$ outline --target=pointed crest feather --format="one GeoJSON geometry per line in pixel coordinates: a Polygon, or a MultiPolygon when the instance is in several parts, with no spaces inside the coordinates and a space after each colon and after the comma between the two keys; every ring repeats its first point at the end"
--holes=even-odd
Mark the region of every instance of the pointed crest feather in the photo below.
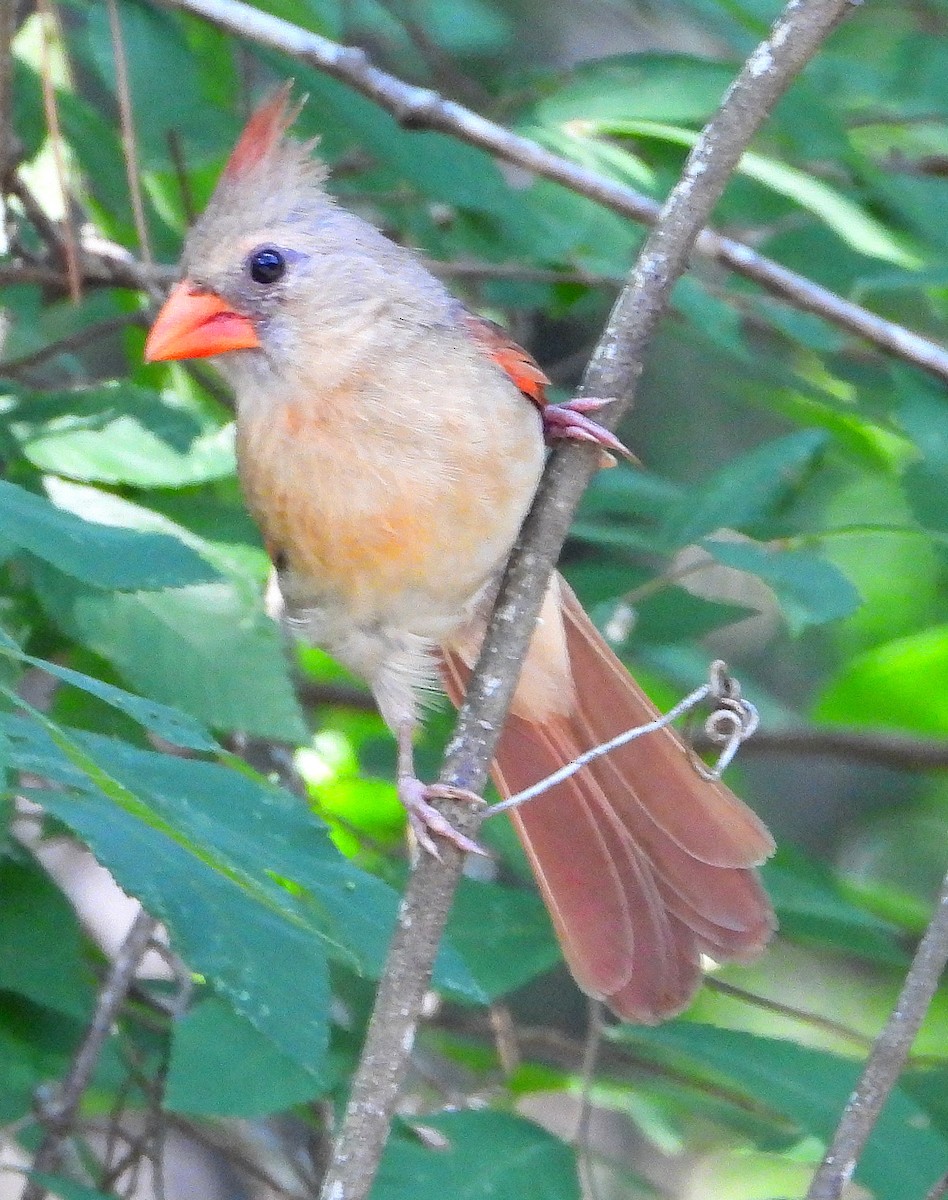
{"type": "Polygon", "coordinates": [[[299,114],[302,104],[290,105],[292,81],[287,81],[258,106],[249,119],[224,168],[223,177],[233,179],[243,176],[264,159],[271,155],[299,114]]]}

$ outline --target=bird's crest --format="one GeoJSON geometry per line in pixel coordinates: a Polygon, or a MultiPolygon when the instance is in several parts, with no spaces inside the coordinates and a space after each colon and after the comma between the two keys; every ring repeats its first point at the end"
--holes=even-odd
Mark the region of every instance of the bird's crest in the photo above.
{"type": "Polygon", "coordinates": [[[231,181],[244,177],[261,162],[272,155],[299,114],[302,104],[290,105],[292,81],[288,81],[279,88],[260,104],[250,117],[224,168],[223,177],[231,181]]]}

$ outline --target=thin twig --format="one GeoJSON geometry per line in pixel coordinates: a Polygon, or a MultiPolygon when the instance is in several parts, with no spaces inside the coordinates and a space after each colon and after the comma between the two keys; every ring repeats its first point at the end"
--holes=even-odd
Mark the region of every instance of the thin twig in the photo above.
{"type": "Polygon", "coordinates": [[[84,327],[78,331],[21,356],[0,361],[0,376],[13,377],[24,371],[40,365],[50,359],[66,353],[71,353],[93,342],[133,325],[147,325],[147,318],[143,313],[134,312],[117,315],[84,327]]]}
{"type": "Polygon", "coordinates": [[[863,1148],[884,1106],[904,1067],[916,1035],[937,988],[948,959],[948,878],[946,874],[937,906],[919,946],[895,1006],[884,1028],[875,1041],[861,1077],[847,1104],[833,1139],[811,1183],[806,1200],[839,1200],[856,1167],[863,1148]]]}
{"type": "Polygon", "coordinates": [[[712,975],[707,975],[703,982],[709,990],[738,999],[757,1008],[784,1016],[860,1047],[865,1050],[872,1046],[872,1038],[839,1022],[816,1013],[765,997],[729,983],[712,975]]]}
{"type": "Polygon", "coordinates": [[[53,152],[54,162],[64,205],[64,235],[61,242],[70,295],[74,302],[78,302],[81,295],[81,279],[79,267],[78,238],[71,210],[71,199],[68,188],[63,142],[52,75],[52,62],[50,44],[54,29],[60,28],[51,0],[37,0],[37,7],[42,19],[40,39],[41,67],[41,85],[44,111],[53,152]]]}
{"type": "MultiPolygon", "coordinates": [[[[46,1131],[34,1158],[33,1169],[38,1173],[55,1174],[60,1168],[65,1143],[74,1127],[82,1098],[91,1081],[114,1022],[133,982],[138,967],[148,948],[157,922],[141,908],[114,959],[110,971],[99,993],[95,1011],[67,1075],[52,1097],[39,1102],[39,1117],[46,1131]]],[[[47,1188],[32,1178],[25,1187],[21,1200],[42,1200],[47,1194],[47,1188]]]]}
{"type": "Polygon", "coordinates": [[[599,1200],[597,1188],[590,1158],[590,1135],[593,1110],[591,1093],[603,1040],[605,1021],[604,1005],[601,1001],[590,998],[588,1002],[588,1018],[580,1074],[580,1107],[573,1143],[577,1152],[577,1158],[584,1176],[584,1190],[592,1200],[599,1200]]]}
{"type": "Polygon", "coordinates": [[[942,1200],[948,1193],[948,1172],[946,1172],[927,1194],[924,1200],[942,1200]]]}
{"type": "Polygon", "coordinates": [[[19,18],[18,5],[12,0],[0,5],[0,186],[4,185],[16,157],[17,149],[13,123],[12,98],[12,82],[14,68],[12,50],[12,44],[19,18]]]}
{"type": "Polygon", "coordinates": [[[140,182],[138,154],[127,61],[121,23],[116,0],[107,0],[107,6],[115,67],[116,86],[122,145],[134,222],[142,259],[146,267],[152,266],[153,260],[140,182]]]}
{"type": "MultiPolygon", "coordinates": [[[[692,248],[747,144],[787,86],[848,8],[847,0],[792,0],[765,43],[753,54],[688,158],[682,178],[671,195],[614,310],[583,379],[583,396],[622,398],[613,420],[632,402],[642,370],[645,350],[692,248]]],[[[421,854],[406,890],[346,1111],[322,1192],[323,1200],[363,1200],[370,1190],[387,1137],[410,1054],[435,956],[464,861],[458,848],[445,843],[441,859],[421,854]]],[[[581,494],[599,463],[596,448],[576,445],[556,447],[551,456],[535,501],[505,573],[485,639],[440,774],[440,783],[481,793],[550,576],[581,494]]],[[[444,812],[463,835],[474,833],[478,816],[469,805],[444,803],[444,812]]],[[[252,21],[261,13],[218,0],[187,1],[193,11],[239,11],[252,21]]],[[[354,56],[363,72],[378,76],[358,53],[335,48],[333,53],[354,56]]]]}
{"type": "MultiPolygon", "coordinates": [[[[363,49],[343,46],[236,0],[151,0],[197,14],[228,32],[283,52],[343,82],[370,98],[407,128],[439,131],[487,151],[492,155],[558,183],[636,221],[652,226],[659,218],[660,206],[651,198],[541,147],[538,143],[510,131],[427,89],[411,86],[373,66],[363,49]]],[[[696,238],[694,249],[803,311],[813,313],[869,342],[883,351],[948,380],[948,351],[930,340],[881,317],[761,255],[744,244],[706,229],[696,238]]]]}

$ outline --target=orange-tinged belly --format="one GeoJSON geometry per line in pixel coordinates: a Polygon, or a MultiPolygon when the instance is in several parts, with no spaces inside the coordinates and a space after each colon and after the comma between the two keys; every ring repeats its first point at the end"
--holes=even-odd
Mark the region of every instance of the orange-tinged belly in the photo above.
{"type": "Polygon", "coordinates": [[[244,491],[273,559],[283,558],[295,577],[316,596],[331,596],[360,619],[402,619],[414,600],[430,611],[458,612],[500,564],[516,534],[535,482],[532,473],[473,461],[448,449],[432,458],[426,448],[409,442],[395,449],[343,442],[321,430],[319,437],[307,438],[299,426],[299,413],[290,406],[281,420],[240,429],[238,445],[244,491]]]}

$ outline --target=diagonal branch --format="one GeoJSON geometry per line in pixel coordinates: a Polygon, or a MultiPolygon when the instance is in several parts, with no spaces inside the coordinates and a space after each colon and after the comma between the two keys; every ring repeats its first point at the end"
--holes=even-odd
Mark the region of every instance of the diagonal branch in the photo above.
{"type": "MultiPolygon", "coordinates": [[[[201,16],[225,31],[289,55],[344,83],[371,99],[407,128],[439,131],[562,185],[642,224],[655,225],[661,210],[657,202],[631,188],[544,149],[539,144],[498,125],[428,89],[412,86],[374,66],[364,50],[339,44],[236,0],[151,0],[201,16]]],[[[883,318],[757,253],[745,244],[703,228],[688,246],[802,310],[815,314],[865,340],[885,352],[948,381],[948,351],[931,340],[883,318]]],[[[832,3],[828,9],[836,13],[841,6],[832,3]]]]}
{"type": "MultiPolygon", "coordinates": [[[[751,57],[689,157],[682,179],[673,191],[615,308],[584,377],[583,394],[594,397],[621,397],[626,407],[634,398],[645,350],[696,239],[720,196],[746,145],[787,86],[849,7],[847,0],[792,0],[768,37],[751,57]]],[[[362,1200],[369,1193],[387,1138],[437,950],[463,864],[461,852],[446,843],[442,859],[422,855],[408,883],[350,1097],[322,1193],[324,1200],[362,1200]]],[[[547,585],[580,495],[599,463],[597,450],[577,445],[555,449],[502,582],[495,609],[439,778],[444,784],[481,791],[547,585]]],[[[477,816],[470,808],[446,804],[445,811],[463,834],[474,834],[477,816]]]]}
{"type": "Polygon", "coordinates": [[[848,1102],[831,1144],[811,1183],[806,1200],[839,1200],[855,1169],[862,1151],[883,1108],[904,1067],[913,1042],[934,995],[948,960],[948,878],[946,874],[934,914],[922,939],[895,1006],[884,1028],[875,1041],[861,1078],[848,1102]]]}

